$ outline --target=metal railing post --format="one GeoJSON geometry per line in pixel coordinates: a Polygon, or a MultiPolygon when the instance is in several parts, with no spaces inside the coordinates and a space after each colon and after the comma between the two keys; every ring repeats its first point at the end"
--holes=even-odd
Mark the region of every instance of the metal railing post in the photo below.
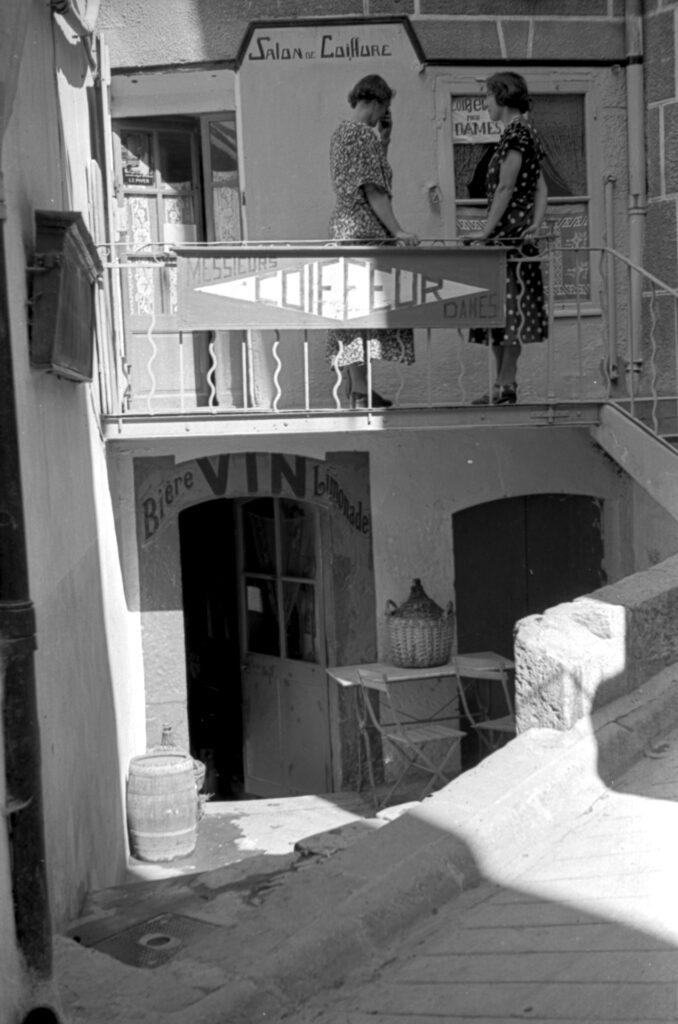
{"type": "Polygon", "coordinates": [[[555,393],[553,377],[554,355],[554,333],[555,287],[553,267],[553,254],[554,248],[551,238],[547,238],[548,292],[548,337],[546,345],[546,383],[547,399],[549,403],[555,401],[555,393]]]}

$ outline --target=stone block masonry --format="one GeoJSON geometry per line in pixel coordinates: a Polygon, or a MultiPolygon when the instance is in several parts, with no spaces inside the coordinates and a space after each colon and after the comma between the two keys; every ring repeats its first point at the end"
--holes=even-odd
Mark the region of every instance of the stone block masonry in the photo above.
{"type": "Polygon", "coordinates": [[[599,708],[637,689],[663,669],[678,662],[678,555],[584,597],[547,610],[543,615],[528,616],[517,623],[515,640],[517,732],[536,727],[566,730],[599,708]]]}
{"type": "Polygon", "coordinates": [[[647,208],[645,266],[661,280],[670,284],[675,282],[678,263],[678,246],[676,236],[678,181],[678,145],[675,140],[678,126],[678,90],[676,82],[676,41],[678,29],[678,9],[674,3],[666,4],[652,1],[645,6],[644,35],[645,99],[648,107],[646,133],[649,204],[647,208]]]}
{"type": "Polygon", "coordinates": [[[223,0],[203,0],[199,31],[190,5],[173,5],[170,12],[164,0],[148,0],[142,9],[137,0],[108,0],[102,4],[97,27],[105,34],[113,68],[200,65],[214,61],[235,67],[242,42],[251,21],[289,21],[296,18],[375,18],[407,16],[427,62],[496,63],[531,61],[610,64],[625,58],[623,3],[619,0],[405,0],[312,0],[283,4],[273,0],[231,0],[228,19],[223,17],[223,0]]]}
{"type": "Polygon", "coordinates": [[[675,98],[676,92],[675,69],[676,42],[675,35],[676,10],[673,6],[647,17],[645,21],[645,77],[646,99],[649,104],[675,98]]]}
{"type": "Polygon", "coordinates": [[[503,0],[420,0],[420,11],[421,15],[438,14],[456,17],[465,16],[479,16],[502,17],[508,14],[515,17],[574,17],[578,19],[582,17],[607,17],[609,13],[607,0],[511,0],[510,4],[503,0]]]}

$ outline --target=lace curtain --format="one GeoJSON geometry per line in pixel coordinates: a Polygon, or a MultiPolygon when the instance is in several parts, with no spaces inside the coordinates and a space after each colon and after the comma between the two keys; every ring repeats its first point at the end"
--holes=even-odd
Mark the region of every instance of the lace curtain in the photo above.
{"type": "Polygon", "coordinates": [[[535,98],[531,118],[541,138],[546,154],[544,170],[550,195],[558,197],[588,194],[586,163],[584,112],[584,98],[580,95],[540,95],[535,98]]]}
{"type": "MultiPolygon", "coordinates": [[[[531,118],[541,138],[546,156],[543,168],[550,197],[554,198],[588,194],[584,122],[584,99],[580,95],[552,96],[539,95],[535,99],[531,118]]],[[[459,143],[454,146],[455,186],[457,199],[485,199],[485,177],[488,163],[495,146],[491,144],[473,144],[459,143]]]]}
{"type": "MultiPolygon", "coordinates": [[[[299,583],[299,578],[313,580],[315,576],[315,521],[312,511],[293,501],[284,499],[279,502],[282,576],[298,577],[282,583],[282,622],[285,632],[286,648],[285,657],[314,662],[318,660],[314,583],[299,583]]],[[[261,499],[251,503],[245,510],[245,545],[247,570],[275,577],[277,564],[274,503],[272,499],[261,499]]],[[[280,613],[274,579],[261,580],[248,577],[248,599],[249,639],[252,649],[262,653],[277,654],[280,613]]]]}

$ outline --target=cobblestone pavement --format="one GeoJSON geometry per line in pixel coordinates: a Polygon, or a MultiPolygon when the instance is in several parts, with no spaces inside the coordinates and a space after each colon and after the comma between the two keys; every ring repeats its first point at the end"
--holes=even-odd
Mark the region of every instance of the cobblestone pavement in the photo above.
{"type": "Polygon", "coordinates": [[[519,869],[488,880],[443,906],[425,923],[393,944],[381,966],[353,975],[339,990],[318,993],[311,1001],[279,1018],[299,1024],[436,1024],[442,1021],[469,1024],[522,1020],[568,1024],[597,1021],[646,1023],[678,1020],[678,732],[646,748],[644,756],[558,841],[527,852],[519,869]]]}

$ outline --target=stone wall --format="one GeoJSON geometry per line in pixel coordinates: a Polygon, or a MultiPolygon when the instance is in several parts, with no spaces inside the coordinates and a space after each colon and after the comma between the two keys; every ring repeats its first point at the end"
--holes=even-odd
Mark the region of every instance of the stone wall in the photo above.
{"type": "Polygon", "coordinates": [[[549,609],[543,614],[526,617],[517,624],[515,639],[517,728],[520,733],[534,726],[566,730],[601,706],[636,689],[659,671],[678,662],[678,555],[655,566],[600,589],[585,597],[549,609]]]}
{"type": "Polygon", "coordinates": [[[217,61],[223,66],[237,66],[245,35],[252,21],[291,21],[302,18],[374,18],[408,16],[425,60],[448,63],[541,61],[574,64],[622,61],[624,57],[624,0],[302,0],[230,0],[226,17],[223,0],[205,0],[200,4],[169,4],[164,0],[102,0],[98,24],[110,48],[112,68],[139,69],[161,66],[197,65],[217,61]]]}
{"type": "Polygon", "coordinates": [[[661,243],[650,248],[648,255],[648,269],[669,282],[676,280],[676,198],[678,191],[678,90],[675,71],[676,53],[676,4],[661,6],[656,3],[646,12],[645,31],[646,69],[645,76],[646,101],[648,110],[647,133],[648,199],[648,236],[661,243]]]}

